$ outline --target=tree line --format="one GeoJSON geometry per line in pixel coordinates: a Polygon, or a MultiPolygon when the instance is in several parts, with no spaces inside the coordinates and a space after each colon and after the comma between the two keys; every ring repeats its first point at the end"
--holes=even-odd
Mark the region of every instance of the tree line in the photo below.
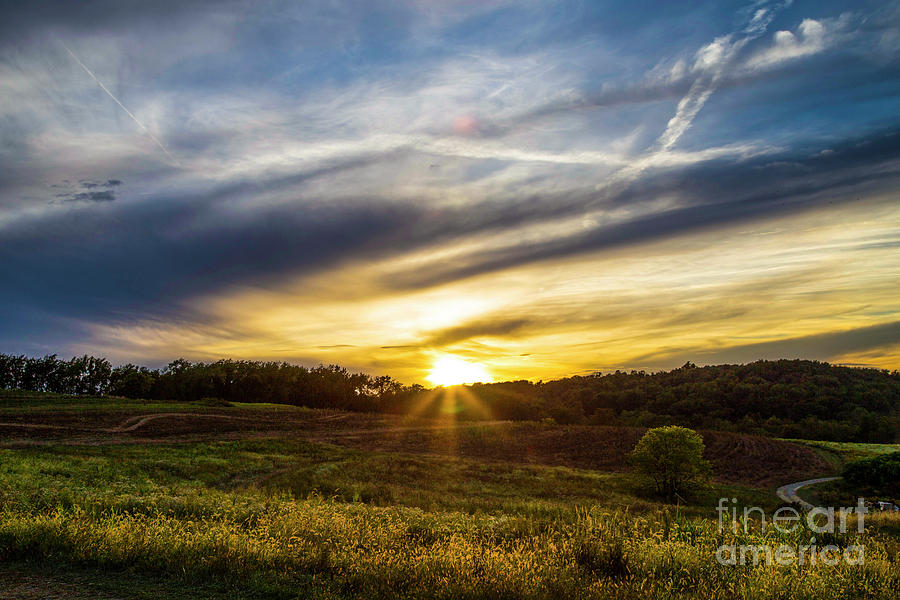
{"type": "MultiPolygon", "coordinates": [[[[642,372],[619,372],[597,377],[564,379],[548,384],[552,395],[570,396],[580,401],[583,412],[598,422],[616,421],[629,425],[653,427],[675,424],[695,428],[727,430],[779,437],[884,443],[897,441],[900,430],[900,372],[838,366],[816,361],[798,360],[756,361],[743,365],[723,365],[700,367],[689,363],[678,369],[650,374],[642,372]]],[[[577,413],[577,401],[570,404],[577,413]]]]}
{"type": "Polygon", "coordinates": [[[689,363],[677,369],[652,373],[637,371],[569,377],[547,382],[514,381],[460,386],[451,392],[404,385],[390,377],[351,372],[337,365],[322,365],[310,368],[287,363],[223,359],[212,362],[173,361],[160,370],[130,364],[114,367],[104,358],[85,356],[64,360],[53,355],[36,358],[0,354],[0,388],[72,394],[103,395],[162,400],[191,401],[213,398],[228,402],[261,402],[346,410],[438,416],[450,413],[460,419],[551,420],[557,423],[654,427],[673,425],[784,437],[840,441],[897,442],[900,429],[900,373],[874,369],[850,368],[803,360],[758,361],[750,364],[698,367],[689,363]]]}
{"type": "Polygon", "coordinates": [[[498,418],[521,418],[522,413],[544,412],[556,422],[648,427],[677,425],[697,429],[711,429],[787,438],[888,443],[900,440],[900,372],[830,365],[823,362],[803,360],[776,360],[737,365],[697,366],[690,362],[677,369],[652,373],[637,371],[571,377],[531,385],[526,382],[473,386],[475,394],[488,400],[498,418]]]}
{"type": "Polygon", "coordinates": [[[362,373],[353,373],[337,365],[325,365],[309,368],[284,362],[247,361],[226,359],[208,363],[200,362],[193,363],[182,358],[173,361],[161,370],[130,364],[114,367],[104,358],[85,356],[64,360],[52,355],[37,358],[0,354],[0,388],[28,390],[51,393],[184,401],[215,399],[227,402],[279,403],[318,408],[332,408],[355,411],[388,412],[406,395],[414,395],[423,390],[422,386],[405,386],[387,376],[372,376],[362,373]]]}

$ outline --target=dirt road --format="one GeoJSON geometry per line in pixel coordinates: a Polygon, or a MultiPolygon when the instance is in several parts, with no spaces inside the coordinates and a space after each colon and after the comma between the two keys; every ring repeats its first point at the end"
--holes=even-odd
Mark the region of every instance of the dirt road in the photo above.
{"type": "Polygon", "coordinates": [[[800,498],[797,493],[799,489],[804,487],[822,483],[839,479],[839,477],[826,477],[807,480],[788,484],[777,489],[776,493],[779,498],[784,501],[799,504],[804,510],[808,511],[813,509],[814,505],[800,498]]]}

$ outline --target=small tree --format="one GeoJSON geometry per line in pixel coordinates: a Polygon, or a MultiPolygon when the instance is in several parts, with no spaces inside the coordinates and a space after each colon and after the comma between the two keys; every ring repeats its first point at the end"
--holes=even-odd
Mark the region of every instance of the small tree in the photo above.
{"type": "Polygon", "coordinates": [[[651,478],[655,483],[657,493],[663,494],[671,500],[677,494],[684,492],[688,486],[705,478],[709,473],[710,465],[702,456],[705,447],[701,436],[693,430],[678,426],[667,426],[648,430],[639,441],[629,457],[630,461],[638,470],[651,478]]]}

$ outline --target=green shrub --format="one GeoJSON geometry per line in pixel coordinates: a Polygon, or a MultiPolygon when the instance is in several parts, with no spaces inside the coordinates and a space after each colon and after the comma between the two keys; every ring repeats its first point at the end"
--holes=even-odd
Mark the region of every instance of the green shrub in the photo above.
{"type": "Polygon", "coordinates": [[[656,487],[656,492],[672,499],[679,494],[685,493],[688,487],[704,478],[710,472],[710,464],[703,458],[704,444],[701,436],[691,429],[678,426],[667,426],[649,430],[639,441],[629,457],[631,462],[642,473],[652,479],[656,487]]]}
{"type": "Polygon", "coordinates": [[[900,452],[894,452],[850,463],[844,468],[843,477],[847,483],[858,488],[867,488],[879,493],[889,494],[895,497],[900,495],[900,452]]]}

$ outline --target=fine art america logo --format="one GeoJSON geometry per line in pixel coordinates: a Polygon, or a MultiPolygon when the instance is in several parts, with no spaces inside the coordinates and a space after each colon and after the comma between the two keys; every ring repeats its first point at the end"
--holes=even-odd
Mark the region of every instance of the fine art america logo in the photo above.
{"type": "Polygon", "coordinates": [[[806,529],[809,534],[808,543],[754,544],[723,544],[716,550],[716,560],[723,565],[757,565],[761,562],[767,565],[811,565],[820,564],[834,566],[842,562],[849,565],[863,565],[865,560],[865,550],[863,545],[847,545],[843,547],[830,543],[822,545],[817,544],[815,535],[834,540],[837,533],[846,534],[851,526],[860,534],[864,533],[864,515],[868,513],[864,500],[860,498],[856,507],[827,508],[815,507],[804,515],[792,507],[781,507],[768,518],[764,510],[758,507],[744,507],[739,515],[736,498],[720,498],[716,510],[718,514],[718,530],[720,535],[726,532],[726,517],[731,520],[730,530],[737,536],[742,532],[747,536],[756,531],[767,539],[770,525],[778,537],[788,538],[798,530],[806,529]]]}

